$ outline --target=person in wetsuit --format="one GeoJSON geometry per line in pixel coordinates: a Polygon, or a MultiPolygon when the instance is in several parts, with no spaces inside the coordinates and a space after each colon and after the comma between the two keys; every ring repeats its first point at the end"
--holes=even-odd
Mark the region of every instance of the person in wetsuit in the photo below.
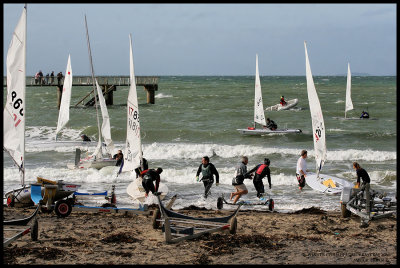
{"type": "Polygon", "coordinates": [[[149,192],[151,191],[153,194],[158,191],[160,182],[160,174],[162,173],[163,169],[159,167],[157,170],[151,169],[144,170],[141,174],[142,178],[142,186],[144,187],[146,194],[145,192],[145,197],[147,197],[149,192]],[[153,181],[156,181],[156,185],[153,184],[153,181]]]}
{"type": "Polygon", "coordinates": [[[362,113],[360,117],[361,118],[369,118],[369,116],[368,112],[364,111],[362,111],[362,113]]]}
{"type": "Polygon", "coordinates": [[[112,158],[117,160],[116,165],[116,166],[120,166],[122,164],[123,160],[123,155],[122,150],[118,150],[118,153],[113,156],[114,157],[112,158]]]}
{"type": "Polygon", "coordinates": [[[232,192],[230,195],[230,199],[231,201],[233,197],[234,198],[233,203],[234,205],[238,201],[241,196],[246,194],[249,192],[248,191],[245,184],[244,183],[244,179],[249,178],[247,179],[252,179],[251,174],[247,174],[247,170],[248,158],[247,156],[242,156],[241,161],[236,167],[235,176],[232,181],[232,184],[235,188],[236,192],[232,192]]]}
{"type": "Polygon", "coordinates": [[[269,185],[269,189],[271,189],[271,183],[270,170],[269,166],[271,161],[267,158],[265,158],[263,163],[259,164],[249,171],[248,172],[245,176],[251,173],[255,172],[254,178],[253,179],[253,183],[257,192],[257,197],[260,198],[263,196],[264,192],[264,185],[262,179],[266,176],[267,176],[269,185]]]}
{"type": "Polygon", "coordinates": [[[277,128],[277,124],[272,120],[269,119],[271,118],[267,118],[267,125],[265,127],[271,130],[276,130],[277,128]]]}
{"type": "Polygon", "coordinates": [[[82,141],[89,141],[90,143],[91,140],[87,135],[83,134],[81,135],[82,141]]]}
{"type": "Polygon", "coordinates": [[[196,174],[196,181],[199,181],[199,174],[202,173],[202,176],[201,181],[203,182],[205,189],[204,196],[206,199],[209,194],[209,191],[214,181],[214,176],[215,174],[216,186],[220,185],[219,184],[219,174],[217,170],[213,164],[209,162],[209,157],[205,155],[202,159],[202,163],[199,167],[196,174]]]}
{"type": "Polygon", "coordinates": [[[370,178],[366,170],[362,168],[361,167],[357,162],[353,162],[353,169],[355,169],[356,170],[357,178],[356,188],[360,188],[361,190],[365,191],[366,197],[366,209],[368,214],[370,211],[370,178]],[[360,178],[362,181],[361,188],[360,186],[360,178]]]}

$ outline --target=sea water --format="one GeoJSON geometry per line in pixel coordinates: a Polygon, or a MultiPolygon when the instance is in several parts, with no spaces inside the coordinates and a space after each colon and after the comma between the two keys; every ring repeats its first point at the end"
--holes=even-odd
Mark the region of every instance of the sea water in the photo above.
{"type": "MultiPolygon", "coordinates": [[[[261,80],[264,108],[277,104],[282,94],[286,100],[297,98],[300,102],[291,110],[265,112],[265,116],[275,121],[279,128],[293,128],[302,130],[302,134],[277,134],[262,136],[244,136],[235,129],[253,126],[254,76],[161,76],[155,98],[155,104],[147,104],[144,88],[138,87],[138,96],[143,153],[151,168],[163,167],[161,179],[169,188],[167,199],[177,194],[173,208],[179,209],[191,205],[215,209],[218,197],[224,194],[226,198],[234,189],[231,183],[236,166],[244,154],[249,158],[248,171],[266,158],[270,159],[272,189],[268,189],[268,181],[264,179],[265,191],[275,201],[275,210],[285,212],[314,206],[327,210],[339,210],[340,197],[318,193],[307,186],[300,192],[295,175],[297,160],[302,149],[309,151],[307,160],[308,170],[315,172],[315,163],[310,112],[308,101],[305,76],[263,76],[261,80]],[[219,186],[213,185],[210,197],[203,199],[204,185],[196,180],[196,172],[203,156],[208,156],[219,172],[219,186]]],[[[321,105],[326,129],[327,159],[321,173],[343,178],[351,182],[356,182],[356,174],[352,167],[352,162],[357,161],[370,175],[372,189],[386,192],[390,196],[395,197],[397,184],[396,161],[396,77],[390,76],[369,77],[352,76],[352,98],[354,110],[347,112],[347,117],[359,117],[363,109],[367,110],[371,117],[379,120],[337,120],[332,117],[344,117],[346,76],[316,76],[314,80],[321,105]]],[[[70,120],[55,143],[55,132],[58,118],[57,91],[55,87],[27,87],[26,92],[26,152],[25,156],[26,184],[35,182],[37,176],[53,180],[60,180],[81,185],[79,192],[90,192],[109,191],[114,184],[119,207],[128,207],[136,204],[126,193],[127,186],[135,177],[128,172],[117,175],[118,167],[106,167],[102,169],[70,170],[65,164],[74,161],[76,147],[81,148],[83,155],[93,152],[96,142],[86,146],[80,146],[62,141],[80,141],[80,134],[84,133],[94,140],[98,140],[98,133],[95,108],[74,107],[79,100],[91,91],[92,87],[77,86],[72,88],[70,120]]],[[[117,149],[124,149],[126,134],[126,105],[129,88],[117,86],[114,96],[114,105],[108,107],[111,124],[111,134],[117,149]]],[[[3,193],[15,188],[21,183],[18,171],[7,153],[3,153],[3,193]]],[[[251,180],[244,180],[249,192],[242,200],[256,200],[256,192],[251,180]]],[[[261,206],[249,207],[245,209],[267,209],[261,206]]],[[[4,104],[7,90],[3,91],[4,104]]]]}

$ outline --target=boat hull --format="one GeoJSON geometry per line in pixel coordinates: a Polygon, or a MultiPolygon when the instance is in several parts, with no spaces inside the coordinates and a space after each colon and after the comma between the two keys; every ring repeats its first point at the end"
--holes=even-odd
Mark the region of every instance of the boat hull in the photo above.
{"type": "Polygon", "coordinates": [[[237,132],[238,130],[240,134],[247,135],[260,135],[279,134],[300,133],[303,132],[299,129],[279,129],[275,130],[265,129],[237,129],[237,132]]]}
{"type": "Polygon", "coordinates": [[[317,178],[317,174],[315,173],[308,172],[306,178],[306,184],[313,189],[320,192],[327,194],[340,194],[343,190],[344,187],[353,187],[354,185],[346,180],[341,178],[339,178],[329,175],[319,173],[319,178],[317,178]],[[328,180],[331,179],[336,187],[327,186],[325,185],[329,185],[328,183],[324,184],[323,182],[328,180]]]}
{"type": "Polygon", "coordinates": [[[291,108],[292,108],[298,104],[298,99],[293,99],[288,101],[287,101],[285,106],[280,105],[282,104],[277,104],[266,108],[265,110],[268,111],[274,111],[287,110],[291,108]]]}
{"type": "Polygon", "coordinates": [[[104,159],[100,160],[81,160],[78,165],[79,166],[75,166],[75,163],[68,163],[67,166],[70,169],[84,169],[91,168],[100,169],[107,166],[116,166],[117,160],[113,159],[104,159]]]}
{"type": "MultiPolygon", "coordinates": [[[[145,190],[142,185],[142,178],[138,178],[133,181],[133,182],[129,184],[127,188],[127,192],[130,197],[135,200],[137,200],[143,204],[146,200],[145,194],[145,190]]],[[[160,182],[159,189],[158,191],[161,192],[160,199],[164,199],[168,192],[168,188],[164,183],[160,182]]],[[[155,197],[150,191],[148,197],[148,198],[155,197]]]]}
{"type": "Polygon", "coordinates": [[[348,118],[340,117],[332,117],[333,119],[342,120],[378,120],[378,118],[362,118],[352,117],[348,118]]]}

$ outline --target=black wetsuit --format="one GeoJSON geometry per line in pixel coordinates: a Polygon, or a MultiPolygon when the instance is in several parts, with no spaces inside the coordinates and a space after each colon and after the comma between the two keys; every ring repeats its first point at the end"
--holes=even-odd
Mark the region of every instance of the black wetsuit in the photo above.
{"type": "Polygon", "coordinates": [[[143,179],[142,181],[142,185],[144,188],[147,194],[148,194],[150,190],[153,194],[157,191],[158,191],[160,180],[160,175],[153,169],[149,169],[142,172],[143,179]],[[153,181],[156,181],[156,185],[154,187],[153,181]]]}
{"type": "Polygon", "coordinates": [[[203,176],[201,180],[202,180],[205,188],[204,197],[207,198],[210,189],[214,181],[213,176],[214,175],[215,175],[216,183],[219,183],[219,174],[215,167],[212,163],[209,163],[205,166],[204,167],[201,163],[196,174],[196,178],[201,172],[203,176]]]}
{"type": "Polygon", "coordinates": [[[256,189],[257,193],[257,197],[261,197],[264,192],[264,185],[262,181],[262,180],[266,175],[268,179],[269,186],[271,189],[271,183],[270,170],[269,166],[268,166],[264,164],[260,164],[258,165],[252,169],[247,173],[245,174],[249,174],[255,171],[256,171],[255,175],[253,179],[253,183],[256,189]]]}
{"type": "Polygon", "coordinates": [[[123,160],[123,155],[122,153],[120,154],[115,154],[113,157],[113,159],[117,159],[116,166],[120,166],[122,164],[123,160]],[[119,157],[118,159],[118,155],[122,155],[119,157]]]}
{"type": "Polygon", "coordinates": [[[362,179],[363,183],[363,184],[370,183],[370,178],[368,174],[365,169],[361,168],[357,170],[356,169],[357,177],[357,183],[360,183],[360,178],[362,179]]]}

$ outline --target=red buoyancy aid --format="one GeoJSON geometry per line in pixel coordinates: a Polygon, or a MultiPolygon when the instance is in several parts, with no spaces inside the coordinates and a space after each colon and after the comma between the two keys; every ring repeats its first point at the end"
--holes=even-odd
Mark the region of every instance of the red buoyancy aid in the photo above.
{"type": "Polygon", "coordinates": [[[256,174],[261,175],[261,174],[265,167],[267,167],[267,165],[263,164],[261,164],[258,169],[257,168],[256,174]]]}

